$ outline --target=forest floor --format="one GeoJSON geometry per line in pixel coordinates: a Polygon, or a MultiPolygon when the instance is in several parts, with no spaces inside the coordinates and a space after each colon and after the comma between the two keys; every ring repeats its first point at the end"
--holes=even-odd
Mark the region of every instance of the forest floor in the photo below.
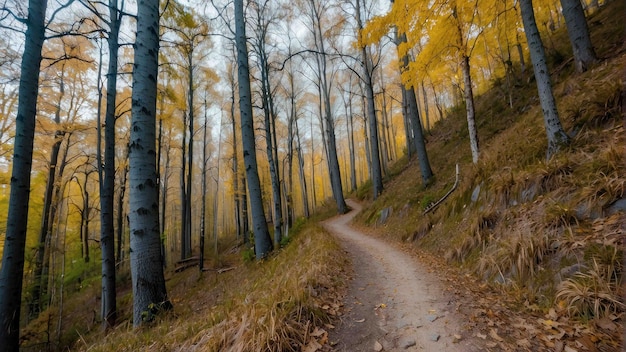
{"type": "Polygon", "coordinates": [[[468,318],[458,310],[463,298],[449,290],[440,277],[425,265],[402,249],[382,240],[368,235],[350,226],[350,222],[362,207],[354,201],[348,201],[352,211],[346,214],[332,218],[324,222],[323,226],[337,237],[353,264],[353,272],[344,301],[344,313],[335,331],[330,334],[330,342],[337,351],[485,351],[485,343],[477,339],[473,331],[467,325],[468,318]]]}

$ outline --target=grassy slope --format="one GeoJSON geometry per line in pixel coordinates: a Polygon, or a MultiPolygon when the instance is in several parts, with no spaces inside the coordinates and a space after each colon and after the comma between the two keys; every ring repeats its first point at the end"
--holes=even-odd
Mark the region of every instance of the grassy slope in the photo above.
{"type": "Polygon", "coordinates": [[[71,287],[66,294],[60,342],[57,338],[58,306],[48,310],[23,330],[22,350],[45,350],[47,336],[46,329],[50,326],[51,350],[130,351],[219,351],[223,350],[256,351],[263,345],[267,351],[299,351],[303,346],[324,344],[328,336],[325,330],[340,306],[339,301],[344,284],[346,259],[333,238],[314,222],[334,213],[326,211],[308,224],[300,223],[292,232],[291,242],[270,258],[260,263],[246,263],[237,249],[221,255],[216,267],[233,269],[220,273],[214,270],[199,275],[196,266],[180,273],[167,273],[167,288],[175,309],[159,316],[156,321],[140,329],[132,329],[131,295],[128,275],[120,275],[118,281],[122,286],[118,291],[119,325],[106,336],[100,331],[97,315],[99,308],[99,285],[94,274],[94,281],[81,287],[71,287]]]}
{"type": "Polygon", "coordinates": [[[440,257],[517,298],[521,306],[548,313],[552,307],[559,317],[595,323],[601,318],[622,321],[624,306],[620,298],[623,293],[624,211],[618,211],[612,204],[626,196],[626,173],[622,78],[626,64],[623,25],[624,2],[614,0],[604,10],[590,18],[592,36],[598,55],[606,59],[592,70],[580,75],[574,74],[565,29],[553,35],[552,41],[558,46],[549,51],[552,61],[555,94],[564,127],[573,137],[572,144],[551,160],[545,161],[546,139],[534,80],[513,89],[513,109],[508,106],[506,86],[496,81],[493,89],[477,99],[477,119],[482,157],[477,166],[471,163],[464,109],[458,109],[436,125],[428,139],[428,151],[437,180],[426,189],[421,185],[417,162],[398,161],[394,176],[385,183],[385,193],[360,214],[358,221],[364,225],[377,227],[377,232],[399,241],[415,243],[417,247],[440,257]],[[439,199],[454,183],[456,162],[460,165],[461,182],[455,192],[434,211],[426,215],[421,214],[428,204],[439,199]],[[381,210],[388,207],[393,208],[393,215],[382,225],[377,224],[381,210]]]}

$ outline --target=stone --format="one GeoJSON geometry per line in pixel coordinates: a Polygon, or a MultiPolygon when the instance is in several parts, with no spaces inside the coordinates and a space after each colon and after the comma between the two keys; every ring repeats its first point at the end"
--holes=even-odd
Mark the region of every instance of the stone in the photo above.
{"type": "Polygon", "coordinates": [[[391,208],[393,207],[387,207],[383,209],[382,209],[378,223],[383,225],[391,214],[393,209],[391,208]]]}
{"type": "Polygon", "coordinates": [[[439,340],[440,336],[439,334],[435,333],[434,333],[430,335],[430,340],[436,342],[439,340]]]}
{"type": "Polygon", "coordinates": [[[406,337],[402,337],[399,342],[399,347],[404,348],[402,349],[407,349],[416,345],[416,340],[411,338],[406,337]]]}
{"type": "Polygon", "coordinates": [[[377,341],[375,341],[374,346],[374,350],[377,352],[379,352],[383,350],[383,347],[381,343],[377,341]]]}
{"type": "Polygon", "coordinates": [[[431,322],[433,322],[438,319],[438,316],[434,315],[427,315],[427,320],[431,322]]]}
{"type": "Polygon", "coordinates": [[[477,185],[473,191],[471,196],[471,200],[473,204],[474,203],[477,201],[480,194],[481,186],[479,185],[477,185]]]}

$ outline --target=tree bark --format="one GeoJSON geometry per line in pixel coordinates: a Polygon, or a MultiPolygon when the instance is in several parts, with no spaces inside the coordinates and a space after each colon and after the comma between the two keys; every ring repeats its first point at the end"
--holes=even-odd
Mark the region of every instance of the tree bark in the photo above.
{"type": "Polygon", "coordinates": [[[584,12],[580,0],[561,0],[562,11],[566,24],[568,35],[572,46],[576,70],[580,73],[586,71],[598,60],[592,44],[588,27],[584,12]]]}
{"type": "Polygon", "coordinates": [[[117,79],[117,74],[119,43],[119,32],[121,24],[121,19],[116,0],[109,0],[109,16],[110,28],[107,41],[109,52],[109,61],[107,71],[107,93],[105,119],[105,146],[104,150],[103,181],[101,188],[100,202],[101,210],[100,214],[101,220],[100,242],[102,255],[102,308],[101,315],[103,328],[109,328],[115,325],[117,315],[116,310],[115,252],[114,216],[113,212],[115,181],[115,134],[117,79]]]}
{"type": "Polygon", "coordinates": [[[520,4],[522,15],[523,23],[529,47],[540,101],[544,117],[544,123],[548,139],[547,158],[551,158],[559,149],[563,145],[569,143],[569,138],[563,129],[559,117],[552,89],[552,85],[550,76],[546,61],[544,48],[535,20],[532,0],[521,0],[520,4]]]}
{"type": "MultiPolygon", "coordinates": [[[[382,193],[383,189],[381,163],[379,145],[379,141],[378,124],[376,114],[374,101],[373,82],[372,76],[373,72],[373,65],[365,45],[360,48],[361,54],[361,63],[363,70],[363,80],[366,96],[366,110],[369,128],[369,136],[371,168],[371,176],[373,195],[374,201],[382,193]]],[[[356,8],[355,8],[357,24],[360,31],[363,28],[361,16],[361,11],[360,0],[356,0],[356,8]]]]}
{"type": "Polygon", "coordinates": [[[272,242],[267,227],[263,204],[257,165],[256,150],[253,121],[249,70],[248,53],[245,30],[245,25],[243,5],[243,0],[234,0],[235,14],[235,20],[238,75],[239,99],[244,159],[247,179],[247,183],[254,230],[256,259],[259,260],[267,256],[272,249],[272,242]]]}
{"type": "Polygon", "coordinates": [[[25,247],[29,202],[35,122],[37,110],[37,98],[39,91],[39,70],[42,58],[41,54],[45,33],[45,27],[44,23],[47,4],[47,0],[29,0],[27,24],[18,95],[18,108],[16,121],[13,154],[13,165],[11,177],[11,186],[6,228],[6,232],[0,277],[0,346],[9,351],[19,351],[19,330],[25,247]]]}
{"type": "Polygon", "coordinates": [[[468,130],[473,163],[476,164],[479,158],[479,142],[475,119],[475,112],[473,90],[470,69],[469,58],[467,55],[463,55],[461,66],[464,82],[464,96],[466,108],[466,113],[468,126],[468,130]]]}
{"type": "MultiPolygon", "coordinates": [[[[401,84],[403,103],[403,111],[406,115],[405,119],[411,127],[410,134],[414,143],[412,149],[416,152],[420,168],[423,184],[427,185],[433,177],[433,174],[426,149],[425,140],[420,118],[416,94],[413,86],[407,86],[401,84]]],[[[408,69],[409,63],[409,58],[408,53],[401,54],[399,51],[400,59],[400,67],[401,73],[408,69]]],[[[406,42],[406,34],[396,34],[396,46],[406,42]]]]}
{"type": "Polygon", "coordinates": [[[129,152],[130,172],[129,176],[130,186],[130,207],[129,211],[131,268],[133,293],[133,325],[138,326],[153,319],[153,316],[161,310],[172,308],[166,290],[160,248],[158,190],[156,175],[156,150],[155,141],[159,38],[159,3],[155,1],[141,0],[138,2],[137,25],[133,70],[132,113],[131,132],[129,152]]]}
{"type": "Polygon", "coordinates": [[[57,173],[57,166],[60,149],[63,139],[64,133],[61,129],[61,107],[63,99],[65,95],[64,81],[65,69],[65,63],[62,63],[60,74],[59,89],[59,94],[57,104],[55,108],[55,116],[54,121],[57,127],[55,133],[53,145],[51,149],[46,187],[44,197],[44,201],[42,215],[42,223],[40,228],[34,267],[33,274],[33,284],[30,291],[29,316],[29,321],[37,318],[43,307],[43,302],[41,302],[42,290],[42,284],[47,281],[47,276],[43,275],[45,254],[49,251],[48,240],[51,233],[55,215],[52,211],[53,197],[53,192],[56,187],[55,180],[57,173]]]}

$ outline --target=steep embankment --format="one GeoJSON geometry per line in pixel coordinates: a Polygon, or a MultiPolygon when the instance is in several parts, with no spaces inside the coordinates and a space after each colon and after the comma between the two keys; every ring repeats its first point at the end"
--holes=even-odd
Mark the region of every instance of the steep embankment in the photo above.
{"type": "MultiPolygon", "coordinates": [[[[534,81],[521,81],[510,93],[503,82],[477,99],[478,132],[482,143],[481,159],[477,165],[471,164],[464,118],[460,108],[438,124],[429,137],[428,149],[437,180],[426,188],[417,181],[420,177],[416,162],[397,163],[394,177],[386,181],[384,194],[364,209],[357,221],[372,228],[383,237],[413,244],[416,250],[422,250],[454,267],[458,275],[470,274],[488,290],[502,296],[503,306],[487,310],[477,307],[476,320],[494,327],[502,327],[501,334],[522,348],[530,348],[529,342],[540,343],[531,349],[559,350],[565,348],[615,350],[620,347],[624,312],[623,293],[624,213],[626,201],[626,168],[622,78],[626,61],[622,23],[625,3],[615,1],[590,19],[592,38],[603,61],[584,74],[574,74],[565,31],[555,34],[551,52],[555,93],[564,127],[572,137],[571,144],[550,160],[545,161],[546,139],[534,81]],[[424,214],[425,209],[449,190],[455,181],[454,168],[457,163],[461,166],[459,187],[434,211],[424,214]],[[509,93],[513,98],[513,107],[507,105],[509,93]],[[382,213],[391,215],[382,220],[382,213]]],[[[474,288],[472,293],[485,296],[474,288]]]]}

